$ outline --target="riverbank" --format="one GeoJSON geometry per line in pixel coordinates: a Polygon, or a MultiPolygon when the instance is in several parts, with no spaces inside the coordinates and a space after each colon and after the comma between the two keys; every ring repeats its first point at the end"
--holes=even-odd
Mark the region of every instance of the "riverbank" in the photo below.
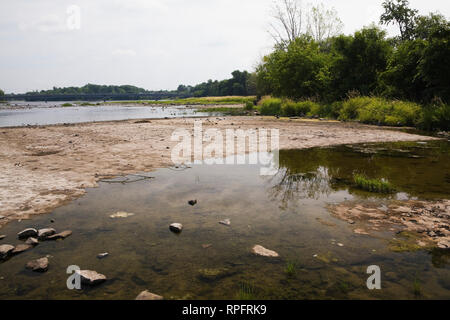
{"type": "MultiPolygon", "coordinates": [[[[0,226],[12,220],[26,219],[35,214],[47,213],[71,200],[83,195],[86,188],[95,187],[100,179],[106,177],[151,171],[157,168],[171,166],[171,150],[177,143],[170,140],[173,131],[178,128],[193,130],[193,118],[180,119],[136,120],[52,126],[4,128],[0,129],[0,169],[2,173],[0,177],[0,217],[0,226]]],[[[212,117],[203,119],[203,127],[224,130],[229,128],[244,129],[276,128],[280,130],[280,149],[298,149],[315,147],[369,142],[418,141],[432,140],[432,137],[410,134],[386,128],[333,121],[278,119],[271,117],[212,117]]]]}

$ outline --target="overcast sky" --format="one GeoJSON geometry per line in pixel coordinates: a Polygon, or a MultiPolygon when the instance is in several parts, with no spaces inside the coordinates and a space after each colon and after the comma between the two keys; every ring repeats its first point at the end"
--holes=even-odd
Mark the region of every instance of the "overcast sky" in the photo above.
{"type": "MultiPolygon", "coordinates": [[[[263,55],[271,50],[272,42],[267,32],[273,0],[57,0],[0,0],[0,88],[8,93],[47,89],[57,86],[81,86],[87,83],[120,85],[129,84],[152,90],[175,89],[181,83],[191,85],[211,79],[228,79],[232,70],[252,70],[263,55]],[[76,12],[67,10],[72,4],[80,7],[81,27],[76,29],[76,12]]],[[[336,9],[345,26],[344,33],[348,34],[379,19],[382,0],[328,0],[320,1],[310,0],[303,3],[323,3],[336,9]]],[[[431,11],[438,11],[448,18],[450,14],[450,0],[410,0],[411,6],[426,14],[431,11]]],[[[390,29],[391,34],[396,30],[390,29]]]]}

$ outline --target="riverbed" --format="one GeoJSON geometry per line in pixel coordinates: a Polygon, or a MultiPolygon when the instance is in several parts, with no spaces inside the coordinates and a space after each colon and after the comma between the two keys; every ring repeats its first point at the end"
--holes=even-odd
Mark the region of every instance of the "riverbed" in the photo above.
{"type": "Polygon", "coordinates": [[[276,176],[262,177],[257,165],[194,165],[190,167],[165,168],[139,174],[103,179],[97,188],[89,188],[85,195],[44,215],[35,216],[30,220],[12,221],[0,230],[6,237],[1,243],[19,244],[15,234],[27,227],[52,227],[59,231],[72,229],[73,235],[64,240],[43,242],[33,249],[13,257],[0,265],[0,299],[134,299],[143,289],[172,299],[450,299],[450,271],[448,250],[433,248],[409,251],[394,252],[389,244],[399,236],[388,228],[370,235],[355,234],[353,226],[331,215],[328,206],[346,201],[375,202],[381,207],[393,201],[423,200],[436,201],[449,198],[450,144],[446,141],[424,142],[374,143],[354,144],[298,150],[281,150],[280,155],[280,170],[276,176]],[[84,290],[69,290],[66,286],[66,269],[70,264],[102,273],[109,278],[104,284],[84,290]],[[351,178],[356,169],[374,178],[387,178],[396,188],[396,192],[388,195],[370,193],[359,190],[352,185],[351,178]],[[367,290],[367,268],[370,264],[379,266],[382,273],[382,290],[367,290]],[[23,269],[27,261],[49,255],[50,269],[42,275],[23,269]],[[261,245],[278,253],[279,258],[261,257],[251,252],[254,245],[261,245]],[[178,235],[169,231],[169,225],[175,222],[183,224],[184,230],[178,235]],[[128,212],[128,217],[113,219],[111,215],[118,212],[128,212]],[[110,255],[103,259],[96,258],[103,251],[110,255]],[[187,203],[192,199],[198,200],[194,207],[187,203]],[[230,226],[218,223],[229,218],[230,226]]]}

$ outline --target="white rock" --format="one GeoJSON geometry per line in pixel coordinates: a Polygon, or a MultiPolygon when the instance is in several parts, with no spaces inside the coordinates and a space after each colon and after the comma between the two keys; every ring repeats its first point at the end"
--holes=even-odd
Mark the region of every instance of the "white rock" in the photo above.
{"type": "Polygon", "coordinates": [[[97,273],[96,271],[86,270],[77,270],[76,273],[80,275],[82,284],[93,285],[97,285],[107,280],[106,276],[102,274],[97,273]]]}
{"type": "Polygon", "coordinates": [[[259,245],[255,245],[252,250],[255,254],[266,257],[279,257],[279,254],[276,252],[265,248],[259,245]]]}
{"type": "Polygon", "coordinates": [[[219,222],[219,223],[226,226],[230,226],[231,224],[231,223],[230,219],[226,219],[219,222]]]}
{"type": "Polygon", "coordinates": [[[142,292],[134,299],[137,300],[161,300],[165,299],[163,297],[152,293],[146,290],[142,292]]]}
{"type": "Polygon", "coordinates": [[[36,229],[32,228],[28,228],[22,231],[17,234],[19,239],[23,239],[31,237],[37,237],[38,235],[38,231],[36,229]]]}
{"type": "Polygon", "coordinates": [[[179,223],[174,223],[170,225],[169,228],[172,232],[177,233],[181,233],[182,229],[183,229],[183,225],[179,223]]]}
{"type": "Polygon", "coordinates": [[[26,268],[36,272],[46,272],[48,269],[49,261],[47,257],[46,257],[31,261],[27,263],[26,268]]]}
{"type": "Polygon", "coordinates": [[[56,232],[56,230],[52,228],[43,228],[45,229],[40,229],[38,232],[38,238],[41,239],[45,239],[49,237],[50,236],[54,235],[56,232]]]}
{"type": "Polygon", "coordinates": [[[4,259],[5,258],[13,251],[15,247],[11,245],[5,244],[4,245],[0,245],[0,259],[4,259]]]}

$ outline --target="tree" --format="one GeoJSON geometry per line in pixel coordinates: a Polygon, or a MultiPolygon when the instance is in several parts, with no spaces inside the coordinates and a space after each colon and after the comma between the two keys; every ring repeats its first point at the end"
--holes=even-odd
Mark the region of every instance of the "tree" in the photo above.
{"type": "Polygon", "coordinates": [[[4,91],[0,89],[0,97],[3,96],[4,96],[4,91]]]}
{"type": "Polygon", "coordinates": [[[329,9],[325,8],[323,4],[319,4],[321,5],[313,6],[307,16],[308,24],[307,29],[307,33],[311,36],[318,42],[322,42],[341,33],[343,28],[343,24],[334,8],[329,9]]]}
{"type": "Polygon", "coordinates": [[[352,36],[340,36],[332,40],[332,50],[334,59],[331,71],[333,80],[333,84],[330,88],[334,99],[344,98],[348,92],[355,90],[364,95],[374,94],[378,86],[378,82],[380,74],[385,71],[392,51],[390,44],[385,39],[386,33],[375,26],[371,26],[358,31],[352,36]]]}
{"type": "Polygon", "coordinates": [[[417,10],[409,8],[409,0],[387,0],[383,2],[383,7],[385,11],[381,16],[380,21],[381,24],[389,25],[390,24],[397,24],[399,28],[400,33],[400,37],[402,41],[409,40],[413,38],[414,31],[415,27],[415,19],[418,12],[417,10]]]}
{"type": "Polygon", "coordinates": [[[286,49],[280,48],[276,49],[273,53],[265,57],[263,63],[258,68],[258,74],[259,82],[265,89],[266,93],[274,94],[276,96],[298,99],[320,96],[326,91],[329,80],[329,65],[331,60],[328,54],[320,50],[319,44],[310,37],[305,35],[298,38],[288,45],[286,49]]]}
{"type": "Polygon", "coordinates": [[[303,32],[303,25],[304,15],[302,6],[300,0],[282,0],[273,7],[273,14],[274,22],[270,24],[270,28],[269,33],[274,40],[277,46],[285,47],[301,36],[303,32]]]}

